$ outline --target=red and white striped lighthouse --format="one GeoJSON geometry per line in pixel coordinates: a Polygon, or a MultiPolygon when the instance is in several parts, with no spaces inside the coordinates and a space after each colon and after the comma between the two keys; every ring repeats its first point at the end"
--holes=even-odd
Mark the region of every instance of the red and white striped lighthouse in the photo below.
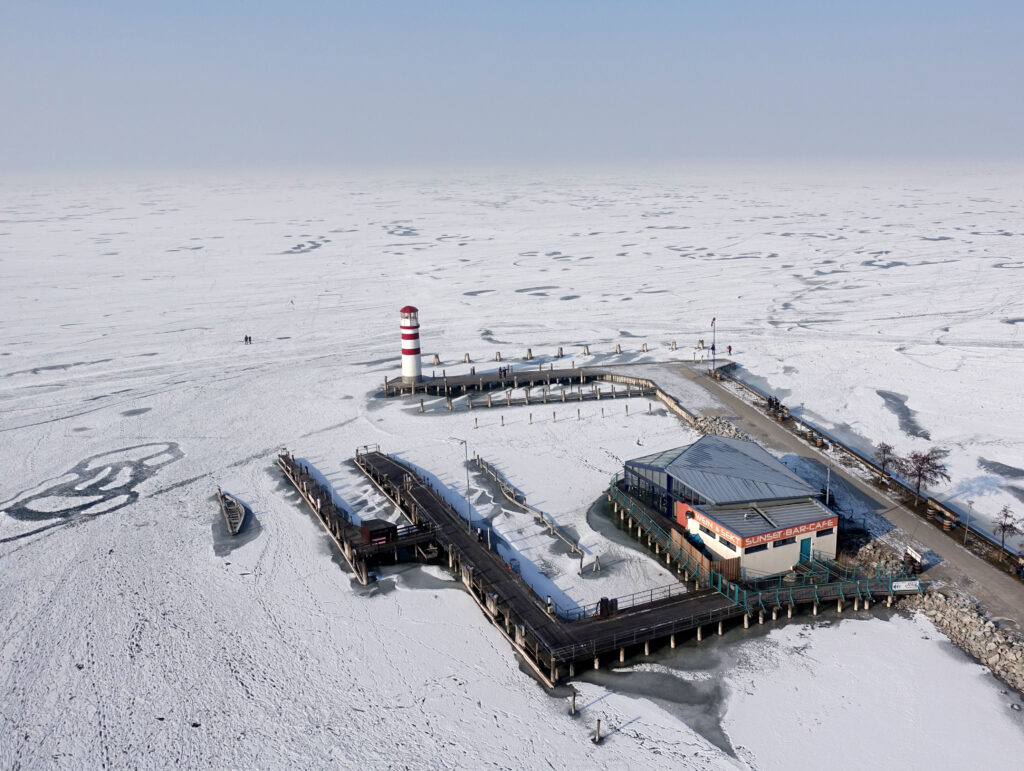
{"type": "Polygon", "coordinates": [[[403,381],[407,383],[413,383],[421,381],[421,368],[418,311],[416,307],[409,305],[400,309],[400,323],[402,343],[402,373],[403,381]]]}

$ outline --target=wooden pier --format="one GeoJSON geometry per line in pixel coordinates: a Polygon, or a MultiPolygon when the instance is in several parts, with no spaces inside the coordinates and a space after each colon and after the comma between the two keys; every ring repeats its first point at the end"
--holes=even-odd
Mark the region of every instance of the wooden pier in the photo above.
{"type": "MultiPolygon", "coordinates": [[[[683,583],[622,598],[606,599],[586,609],[562,610],[548,598],[541,598],[436,490],[412,468],[376,449],[364,449],[356,453],[356,464],[412,524],[429,524],[451,570],[457,575],[487,617],[509,641],[544,684],[551,687],[563,677],[574,676],[577,665],[600,667],[602,658],[615,653],[620,662],[640,648],[648,655],[652,644],[666,642],[673,648],[680,636],[693,634],[700,641],[705,627],[715,627],[721,635],[726,621],[742,618],[746,628],[754,617],[762,624],[768,611],[774,621],[782,608],[790,618],[797,604],[813,604],[815,616],[822,603],[835,600],[840,613],[847,602],[867,608],[873,598],[903,594],[920,592],[918,581],[895,587],[892,581],[858,581],[751,592],[712,571],[685,573],[686,580],[693,579],[698,587],[688,591],[683,583]]],[[[641,531],[651,545],[656,535],[653,522],[641,531]]],[[[671,541],[665,540],[667,563],[672,564],[671,541]]],[[[679,561],[687,558],[683,553],[676,553],[679,561]]]]}
{"type": "Polygon", "coordinates": [[[616,651],[623,658],[626,650],[641,646],[647,651],[652,640],[667,639],[674,645],[676,635],[694,631],[699,627],[743,615],[743,608],[721,593],[711,589],[687,592],[680,586],[676,593],[652,594],[649,600],[612,614],[609,603],[603,603],[604,612],[576,621],[567,621],[552,602],[535,594],[532,588],[495,553],[451,506],[411,468],[378,451],[358,452],[355,463],[412,523],[430,523],[449,566],[458,575],[480,607],[546,685],[551,687],[562,677],[574,675],[577,664],[600,666],[600,657],[616,651]]]}
{"type": "Polygon", "coordinates": [[[284,452],[277,458],[277,465],[295,488],[328,533],[360,583],[366,586],[371,580],[369,568],[385,562],[397,562],[404,556],[428,560],[436,558],[434,531],[428,523],[395,528],[381,535],[370,534],[365,528],[354,525],[349,513],[334,503],[332,493],[317,481],[308,465],[297,462],[293,455],[284,452]]]}
{"type": "Polygon", "coordinates": [[[384,392],[386,396],[396,396],[421,394],[447,397],[450,409],[452,399],[464,396],[467,408],[556,404],[654,395],[656,388],[650,381],[634,378],[622,378],[604,370],[591,368],[559,369],[523,369],[505,372],[428,378],[416,383],[385,379],[384,392]],[[602,389],[600,383],[610,383],[610,388],[602,389]],[[485,394],[474,399],[472,393],[485,394]]]}

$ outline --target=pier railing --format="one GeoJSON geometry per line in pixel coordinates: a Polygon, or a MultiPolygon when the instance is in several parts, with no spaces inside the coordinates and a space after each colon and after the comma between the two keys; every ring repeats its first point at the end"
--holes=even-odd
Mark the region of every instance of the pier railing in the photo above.
{"type": "MultiPolygon", "coordinates": [[[[805,433],[816,434],[824,439],[870,471],[894,483],[908,496],[916,494],[915,487],[902,478],[889,467],[884,471],[873,457],[842,440],[832,433],[800,415],[796,415],[789,411],[789,417],[794,423],[803,427],[805,433]]],[[[966,528],[972,535],[994,548],[1000,548],[1000,541],[995,536],[981,528],[976,521],[971,520],[970,511],[965,512],[959,504],[951,500],[941,501],[934,497],[922,493],[921,498],[925,503],[927,508],[938,513],[946,522],[966,528]]],[[[729,363],[718,368],[717,372],[760,399],[767,399],[768,395],[763,390],[741,378],[736,371],[739,367],[734,363],[729,363]]],[[[1019,561],[1024,560],[1024,555],[1009,545],[1003,545],[1005,552],[1016,557],[1019,561]]]]}
{"type": "Polygon", "coordinates": [[[850,580],[837,580],[827,573],[819,573],[805,583],[785,586],[780,577],[776,586],[747,588],[727,579],[719,572],[705,565],[692,554],[687,544],[677,544],[648,511],[620,488],[621,474],[615,474],[608,489],[609,498],[624,507],[631,518],[667,552],[669,562],[678,565],[689,577],[698,579],[700,585],[717,591],[739,606],[748,614],[763,610],[810,602],[817,604],[825,600],[867,599],[893,595],[923,592],[923,584],[919,581],[908,579],[904,573],[881,574],[877,569],[872,577],[854,577],[850,580]]]}
{"type": "Polygon", "coordinates": [[[573,553],[584,554],[578,542],[562,532],[561,528],[543,512],[527,503],[524,494],[509,483],[498,470],[479,455],[475,453],[475,460],[479,468],[495,480],[505,498],[518,507],[535,516],[548,529],[550,534],[556,536],[568,545],[573,553]]]}

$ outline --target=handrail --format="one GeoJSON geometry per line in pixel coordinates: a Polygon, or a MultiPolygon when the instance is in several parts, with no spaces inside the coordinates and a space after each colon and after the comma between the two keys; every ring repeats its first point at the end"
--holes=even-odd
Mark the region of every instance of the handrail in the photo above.
{"type": "Polygon", "coordinates": [[[539,518],[550,531],[568,545],[574,553],[579,553],[582,557],[583,552],[578,541],[574,541],[563,533],[560,527],[550,519],[543,512],[527,503],[524,494],[509,483],[497,469],[489,463],[478,453],[475,457],[478,466],[491,476],[498,484],[501,491],[505,498],[517,506],[539,518]],[[520,496],[524,500],[519,500],[520,496]]]}
{"type": "MultiPolygon", "coordinates": [[[[837,438],[829,431],[821,428],[804,417],[789,412],[792,420],[827,439],[833,445],[852,456],[861,463],[880,475],[885,475],[911,495],[916,494],[915,488],[890,469],[883,472],[881,466],[872,458],[837,438]]],[[[929,507],[946,509],[956,516],[959,524],[975,536],[995,547],[1000,547],[999,540],[979,527],[975,521],[964,521],[965,513],[959,505],[951,501],[940,501],[935,497],[922,494],[921,498],[929,507]]],[[[737,376],[734,372],[738,365],[734,362],[719,367],[718,371],[726,377],[764,400],[768,396],[760,389],[737,376]]],[[[1003,545],[1004,552],[1024,560],[1024,553],[1020,552],[1009,545],[1003,545]]]]}
{"type": "MultiPolygon", "coordinates": [[[[788,587],[788,599],[791,604],[801,601],[813,601],[819,604],[823,599],[838,598],[845,601],[848,594],[856,593],[859,599],[872,594],[872,588],[892,594],[893,581],[908,580],[908,576],[889,573],[883,577],[879,568],[875,565],[875,575],[867,578],[856,575],[842,577],[837,581],[807,580],[807,577],[830,577],[825,568],[804,576],[802,585],[788,587]]],[[[718,572],[698,564],[693,571],[705,585],[717,591],[747,613],[752,613],[755,609],[768,610],[765,601],[774,599],[777,607],[781,601],[780,589],[786,588],[779,582],[776,586],[758,590],[748,590],[728,581],[718,572]]],[[[644,531],[668,538],[669,544],[666,549],[677,564],[689,564],[681,562],[685,554],[678,546],[674,551],[667,532],[651,519],[650,515],[616,484],[621,479],[618,473],[612,480],[609,491],[613,498],[623,505],[644,531]]],[[[924,591],[919,581],[917,592],[924,591]]]]}

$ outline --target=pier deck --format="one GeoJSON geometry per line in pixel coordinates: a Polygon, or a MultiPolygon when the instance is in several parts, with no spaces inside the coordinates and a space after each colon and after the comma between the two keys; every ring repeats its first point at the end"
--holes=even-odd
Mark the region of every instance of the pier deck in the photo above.
{"type": "Polygon", "coordinates": [[[576,621],[561,620],[553,609],[472,530],[467,523],[425,480],[404,464],[378,451],[357,453],[356,464],[413,524],[428,523],[433,527],[438,544],[447,554],[450,568],[455,569],[482,609],[547,684],[552,685],[567,671],[571,674],[577,661],[596,660],[602,654],[696,629],[701,626],[745,614],[743,607],[716,590],[682,592],[605,616],[576,621]]]}
{"type": "Polygon", "coordinates": [[[433,556],[433,545],[436,539],[432,528],[426,523],[397,528],[392,539],[368,541],[364,536],[361,528],[355,525],[346,511],[335,504],[331,492],[323,487],[306,466],[300,463],[292,456],[285,453],[278,457],[277,464],[337,545],[358,580],[365,586],[370,580],[369,568],[389,559],[397,562],[400,553],[413,553],[425,558],[433,556]]]}

